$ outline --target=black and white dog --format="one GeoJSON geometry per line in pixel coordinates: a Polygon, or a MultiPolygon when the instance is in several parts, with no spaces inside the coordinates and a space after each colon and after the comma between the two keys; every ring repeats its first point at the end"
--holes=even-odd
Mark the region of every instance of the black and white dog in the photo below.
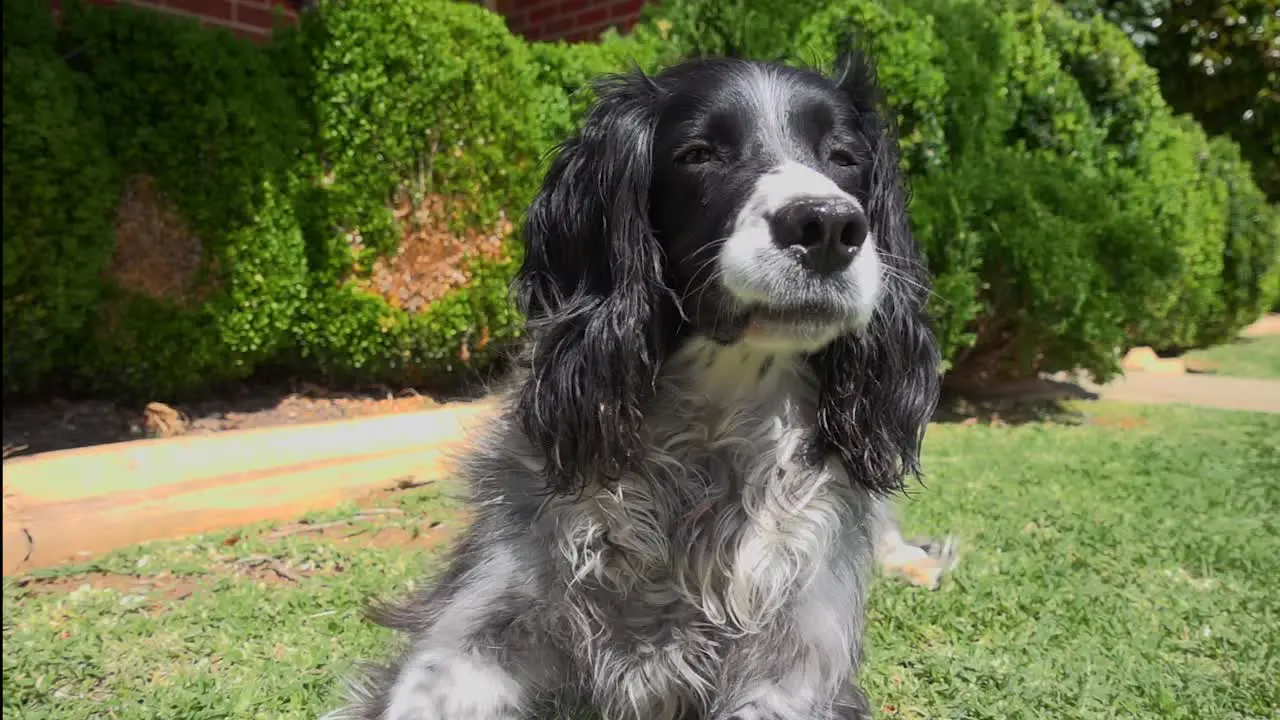
{"type": "Polygon", "coordinates": [[[877,557],[902,546],[886,502],[917,469],[922,437],[939,392],[939,355],[924,313],[928,282],[909,231],[894,138],[883,118],[875,75],[863,55],[845,53],[834,78],[788,66],[724,59],[689,60],[653,77],[635,73],[606,80],[580,132],[562,145],[527,216],[527,253],[516,284],[531,336],[525,362],[497,423],[485,430],[460,465],[471,487],[476,517],[447,570],[429,589],[400,606],[380,608],[377,620],[410,636],[407,651],[353,689],[349,706],[331,717],[364,720],[517,720],[587,716],[615,720],[832,720],[870,717],[857,681],[866,595],[877,557]]]}

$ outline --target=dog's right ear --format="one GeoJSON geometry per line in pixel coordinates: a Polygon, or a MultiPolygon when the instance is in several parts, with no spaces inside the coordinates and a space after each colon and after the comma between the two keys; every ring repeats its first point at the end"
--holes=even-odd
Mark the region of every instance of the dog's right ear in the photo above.
{"type": "Polygon", "coordinates": [[[530,375],[518,393],[516,412],[523,431],[544,457],[547,488],[556,493],[573,493],[589,482],[608,483],[618,477],[641,446],[641,404],[653,394],[664,345],[663,306],[671,292],[664,287],[662,252],[650,225],[648,210],[657,87],[640,72],[608,78],[598,86],[599,100],[588,113],[578,134],[562,144],[528,213],[524,230],[526,253],[515,286],[520,307],[528,319],[530,375]]]}

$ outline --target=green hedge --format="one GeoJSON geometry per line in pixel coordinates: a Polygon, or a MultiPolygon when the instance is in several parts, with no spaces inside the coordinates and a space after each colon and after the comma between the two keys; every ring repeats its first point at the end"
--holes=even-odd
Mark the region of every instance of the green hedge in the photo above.
{"type": "Polygon", "coordinates": [[[590,80],[634,65],[653,71],[686,54],[729,53],[825,67],[842,35],[853,30],[877,58],[914,192],[912,220],[936,278],[933,307],[945,353],[958,371],[984,377],[1079,367],[1107,376],[1126,345],[1141,341],[1166,349],[1222,340],[1280,298],[1279,212],[1264,201],[1234,145],[1169,112],[1153,74],[1123,34],[1103,21],[1075,21],[1050,0],[668,0],[650,5],[636,30],[591,44],[528,43],[509,34],[501,18],[473,4],[440,0],[354,0],[324,4],[266,48],[146,10],[68,6],[57,52],[42,0],[6,0],[5,392],[37,388],[55,377],[97,394],[162,397],[198,392],[272,364],[345,381],[445,385],[482,369],[520,338],[521,319],[508,298],[508,284],[520,259],[519,217],[538,186],[550,149],[570,133],[591,101],[590,80]],[[114,234],[148,192],[151,215],[168,218],[166,250],[195,242],[195,268],[166,296],[122,260],[133,256],[114,234]],[[11,213],[10,192],[31,212],[11,213]],[[48,262],[61,252],[78,262],[48,262]]]}
{"type": "Polygon", "coordinates": [[[1051,0],[950,1],[946,0],[825,0],[821,3],[723,4],[713,0],[667,0],[651,18],[666,17],[689,53],[726,52],[805,64],[830,57],[840,36],[853,31],[875,56],[901,136],[904,162],[914,189],[913,222],[937,281],[933,308],[945,354],[959,374],[985,378],[1082,367],[1104,377],[1117,370],[1119,351],[1136,342],[1168,349],[1219,341],[1239,329],[1257,309],[1276,262],[1265,207],[1237,164],[1208,162],[1210,142],[1196,125],[1174,117],[1160,95],[1157,78],[1121,31],[1101,20],[1077,22],[1051,0]]]}
{"type": "Polygon", "coordinates": [[[369,284],[378,261],[389,264],[401,249],[407,221],[398,221],[391,210],[397,202],[417,206],[436,198],[435,215],[418,219],[445,241],[470,229],[500,234],[530,200],[541,172],[540,156],[551,143],[543,118],[555,101],[554,92],[538,83],[529,47],[507,31],[501,18],[474,5],[437,0],[353,0],[325,5],[308,15],[296,39],[310,74],[306,85],[315,118],[313,186],[305,208],[312,273],[312,297],[301,321],[294,325],[297,361],[331,376],[390,382],[428,382],[481,367],[520,330],[520,321],[507,299],[520,245],[507,235],[496,255],[464,257],[456,269],[471,277],[465,287],[455,288],[418,312],[369,284]]]}
{"type": "MultiPolygon", "coordinates": [[[[137,282],[112,282],[96,316],[93,336],[75,362],[80,388],[93,393],[143,397],[174,397],[250,376],[259,362],[272,356],[287,338],[306,296],[306,264],[301,232],[293,212],[290,173],[295,162],[301,121],[288,88],[260,48],[227,32],[207,30],[190,21],[127,6],[102,8],[70,3],[65,7],[63,41],[96,88],[112,153],[133,186],[154,188],[158,195],[138,210],[175,214],[166,247],[186,242],[195,269],[181,292],[163,293],[137,282]]],[[[162,278],[169,269],[144,265],[126,270],[133,276],[162,278]]]]}
{"type": "Polygon", "coordinates": [[[1117,167],[1119,155],[1078,80],[1069,71],[1051,31],[1052,9],[1048,3],[1016,3],[836,0],[801,26],[799,47],[828,57],[841,34],[856,30],[874,55],[903,139],[904,156],[914,191],[912,221],[937,283],[932,307],[945,356],[956,373],[983,379],[1081,367],[1103,377],[1116,370],[1116,349],[1125,344],[1128,322],[1161,278],[1154,269],[1171,267],[1168,244],[1154,243],[1124,200],[1129,192],[1117,167]]]}
{"type": "Polygon", "coordinates": [[[1280,310],[1280,205],[1268,204],[1265,194],[1254,182],[1250,166],[1242,157],[1242,150],[1235,142],[1225,137],[1217,137],[1210,141],[1207,153],[1202,159],[1205,171],[1223,183],[1226,200],[1222,265],[1222,310],[1205,320],[1206,331],[1195,340],[1197,345],[1228,340],[1237,329],[1255,321],[1263,312],[1280,310]]]}
{"type": "Polygon", "coordinates": [[[73,351],[102,291],[101,275],[112,251],[112,217],[118,191],[117,172],[108,152],[103,126],[86,83],[66,66],[54,46],[55,35],[49,8],[45,0],[4,0],[3,263],[3,386],[5,394],[38,392],[53,383],[68,354],[73,351]]]}
{"type": "Polygon", "coordinates": [[[535,66],[536,82],[550,91],[541,122],[551,142],[558,142],[568,137],[594,100],[590,83],[602,75],[636,68],[655,73],[666,65],[680,59],[679,45],[673,38],[668,24],[661,25],[641,24],[626,36],[609,29],[596,43],[536,42],[530,44],[531,56],[535,66]]]}

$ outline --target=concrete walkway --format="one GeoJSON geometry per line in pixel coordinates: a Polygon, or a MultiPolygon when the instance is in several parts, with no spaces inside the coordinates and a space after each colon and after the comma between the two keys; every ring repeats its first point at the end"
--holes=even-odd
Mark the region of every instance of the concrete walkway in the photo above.
{"type": "MultiPolygon", "coordinates": [[[[45,453],[5,461],[3,485],[3,575],[69,562],[79,562],[106,551],[146,541],[212,531],[260,521],[291,519],[308,510],[323,508],[385,488],[399,487],[407,477],[420,484],[448,477],[452,451],[464,444],[477,423],[486,422],[497,409],[491,402],[448,405],[422,412],[305,426],[288,426],[116,444],[45,453]]],[[[1100,387],[1078,379],[1063,388],[1073,394],[1140,403],[1178,403],[1280,414],[1280,382],[1200,375],[1166,375],[1134,373],[1100,387]]],[[[1264,322],[1280,333],[1280,323],[1274,316],[1264,322]]]]}
{"type": "Polygon", "coordinates": [[[1077,381],[1081,388],[1101,399],[1148,404],[1182,404],[1234,410],[1273,413],[1280,413],[1280,380],[1247,379],[1197,374],[1167,375],[1133,373],[1099,386],[1085,380],[1077,381]]]}
{"type": "MultiPolygon", "coordinates": [[[[1254,379],[1198,374],[1153,374],[1133,372],[1102,385],[1079,378],[1072,379],[1083,390],[1101,399],[1150,404],[1181,404],[1244,411],[1280,413],[1280,380],[1254,379]]],[[[1267,315],[1241,332],[1241,337],[1259,337],[1269,335],[1280,335],[1280,313],[1267,315]]]]}

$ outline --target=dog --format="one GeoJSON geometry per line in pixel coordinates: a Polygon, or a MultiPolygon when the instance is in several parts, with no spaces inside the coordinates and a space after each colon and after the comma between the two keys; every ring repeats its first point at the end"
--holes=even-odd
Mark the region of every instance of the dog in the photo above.
{"type": "Polygon", "coordinates": [[[481,431],[458,465],[471,490],[475,516],[442,576],[405,602],[374,607],[373,620],[408,635],[407,648],[386,665],[367,668],[333,720],[517,720],[587,716],[615,720],[849,720],[871,716],[858,682],[866,596],[878,558],[930,555],[903,542],[887,503],[919,469],[922,437],[939,395],[940,356],[925,308],[930,283],[910,232],[895,140],[870,58],[846,49],[832,75],[786,65],[724,58],[688,59],[652,76],[636,71],[604,79],[579,131],[559,147],[524,223],[526,250],[514,287],[530,338],[496,421],[481,431]]]}

